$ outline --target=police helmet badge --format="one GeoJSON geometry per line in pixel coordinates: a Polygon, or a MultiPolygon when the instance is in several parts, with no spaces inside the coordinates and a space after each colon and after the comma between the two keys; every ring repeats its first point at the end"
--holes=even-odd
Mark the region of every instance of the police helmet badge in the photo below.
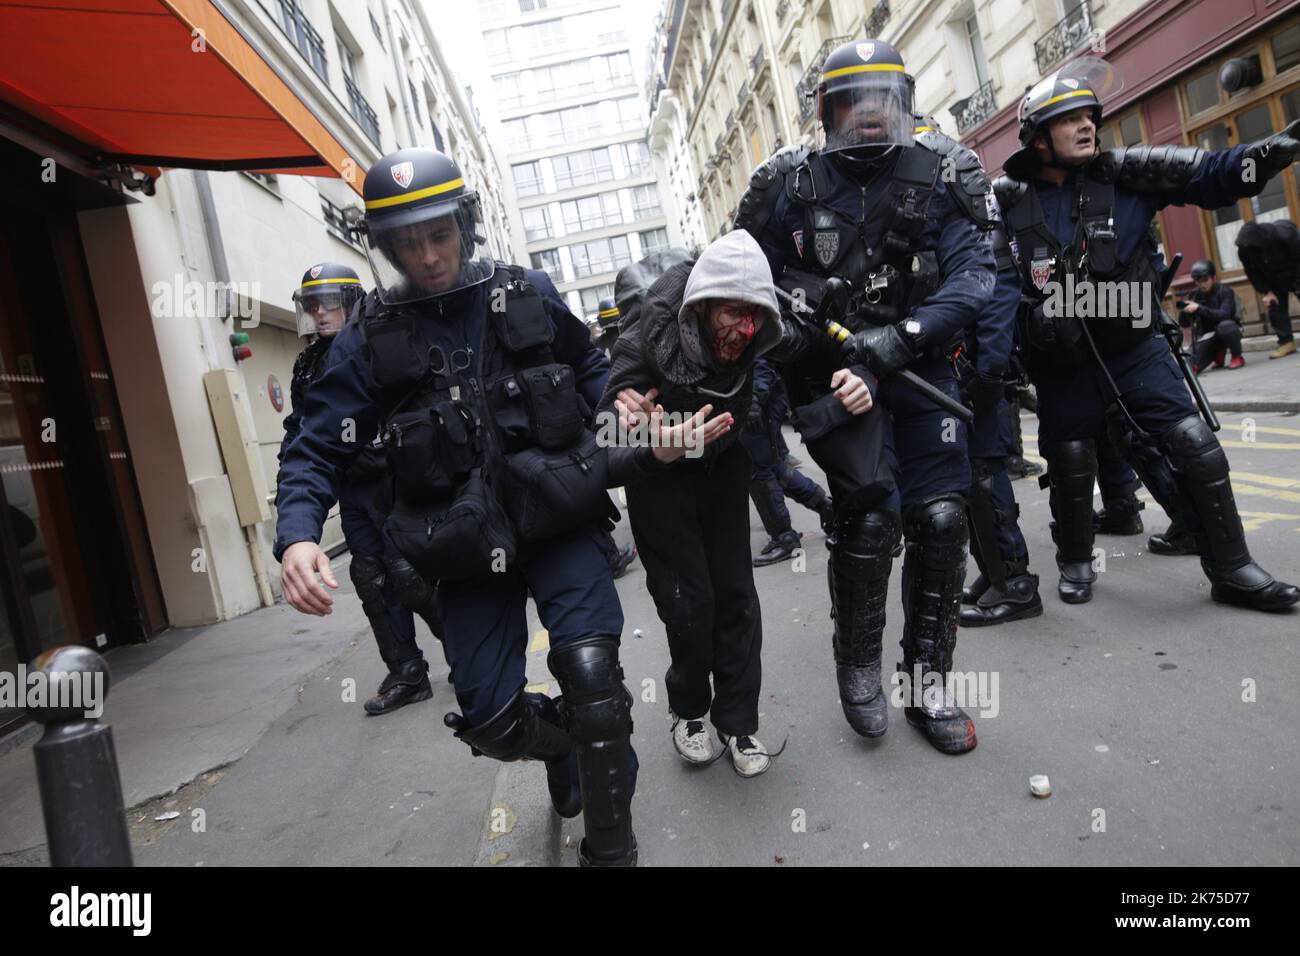
{"type": "Polygon", "coordinates": [[[865,42],[856,44],[856,51],[861,60],[869,62],[874,54],[875,45],[871,42],[865,42]]]}
{"type": "Polygon", "coordinates": [[[396,164],[391,167],[391,174],[393,179],[400,187],[404,189],[408,188],[413,178],[413,163],[408,161],[402,163],[396,164]]]}
{"type": "Polygon", "coordinates": [[[312,279],[318,278],[320,274],[323,269],[323,264],[314,266],[308,271],[312,279]]]}

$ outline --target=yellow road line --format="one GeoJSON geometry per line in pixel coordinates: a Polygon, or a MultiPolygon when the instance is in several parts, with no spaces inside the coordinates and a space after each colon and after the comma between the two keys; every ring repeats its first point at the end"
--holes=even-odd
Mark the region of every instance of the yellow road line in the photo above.
{"type": "Polygon", "coordinates": [[[534,633],[529,646],[529,652],[532,653],[549,649],[549,637],[547,629],[539,629],[534,633]]]}
{"type": "Polygon", "coordinates": [[[530,684],[526,685],[525,692],[545,694],[549,694],[549,682],[540,682],[538,683],[530,684]]]}
{"type": "Polygon", "coordinates": [[[1230,473],[1234,479],[1240,479],[1260,484],[1284,488],[1300,488],[1300,480],[1281,478],[1255,473],[1242,472],[1234,470],[1230,473]]]}

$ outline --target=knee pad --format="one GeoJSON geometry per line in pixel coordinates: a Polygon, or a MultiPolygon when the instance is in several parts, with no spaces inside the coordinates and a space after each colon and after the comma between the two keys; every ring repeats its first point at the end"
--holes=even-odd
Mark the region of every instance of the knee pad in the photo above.
{"type": "Polygon", "coordinates": [[[388,561],[388,583],[391,593],[403,607],[412,610],[421,610],[426,607],[432,595],[433,588],[405,558],[395,558],[388,561]]]}
{"type": "Polygon", "coordinates": [[[1205,483],[1220,481],[1229,475],[1228,460],[1216,436],[1200,416],[1187,416],[1161,436],[1160,444],[1178,471],[1192,482],[1205,483]]]}
{"type": "Polygon", "coordinates": [[[349,575],[364,606],[376,603],[384,604],[384,591],[387,569],[382,558],[376,555],[355,555],[350,563],[349,575]]]}
{"type": "Polygon", "coordinates": [[[914,504],[907,509],[904,519],[904,529],[909,545],[920,549],[920,556],[925,563],[937,566],[947,566],[957,560],[964,562],[969,531],[965,513],[965,500],[959,496],[942,496],[914,504]]]}
{"type": "Polygon", "coordinates": [[[471,727],[457,714],[447,714],[443,721],[455,731],[455,736],[468,744],[476,756],[482,755],[505,762],[527,759],[554,760],[566,755],[571,745],[569,737],[562,728],[542,718],[543,703],[533,698],[542,696],[527,694],[521,688],[499,712],[477,727],[471,727]]]}
{"type": "Polygon", "coordinates": [[[619,664],[617,639],[609,636],[600,636],[568,642],[552,649],[548,656],[548,666],[560,685],[568,731],[575,740],[585,743],[597,743],[632,734],[631,697],[623,684],[623,671],[619,664]]]}
{"type": "Polygon", "coordinates": [[[901,531],[899,515],[890,511],[852,512],[840,522],[831,556],[835,571],[846,579],[859,581],[876,579],[888,576],[893,560],[899,554],[901,531]]]}

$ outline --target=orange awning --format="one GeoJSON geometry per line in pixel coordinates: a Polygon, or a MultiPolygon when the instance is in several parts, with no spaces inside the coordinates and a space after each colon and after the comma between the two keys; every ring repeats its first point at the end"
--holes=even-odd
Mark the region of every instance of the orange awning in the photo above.
{"type": "Polygon", "coordinates": [[[262,57],[209,0],[0,0],[0,100],[90,147],[107,160],[141,166],[247,170],[344,178],[360,193],[360,166],[262,57]]]}

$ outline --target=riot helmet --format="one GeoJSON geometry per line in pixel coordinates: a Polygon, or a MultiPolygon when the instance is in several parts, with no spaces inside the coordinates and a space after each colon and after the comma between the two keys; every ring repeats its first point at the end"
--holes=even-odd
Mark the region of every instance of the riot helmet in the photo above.
{"type": "Polygon", "coordinates": [[[363,188],[365,211],[361,227],[380,300],[386,304],[410,302],[442,296],[489,280],[495,266],[480,230],[482,219],[478,193],[468,188],[458,166],[443,153],[427,148],[408,148],[382,157],[367,173],[363,188]]]}
{"type": "Polygon", "coordinates": [[[914,80],[905,71],[902,59],[894,46],[882,40],[863,40],[844,43],[827,55],[816,91],[816,109],[826,136],[825,153],[843,151],[858,160],[879,160],[896,148],[914,144],[913,96],[914,80]]]}
{"type": "MultiPolygon", "coordinates": [[[[1099,133],[1103,115],[1103,101],[1114,96],[1123,88],[1122,78],[1108,61],[1087,54],[1068,63],[1027,90],[1018,109],[1018,136],[1021,147],[1010,156],[1003,166],[1010,176],[1023,179],[1039,164],[1040,158],[1033,144],[1040,131],[1047,133],[1047,144],[1051,154],[1050,165],[1057,165],[1055,148],[1050,137],[1050,121],[1082,108],[1090,109],[1093,123],[1099,133]]],[[[1095,147],[1100,148],[1099,139],[1095,147]]]]}
{"type": "Polygon", "coordinates": [[[311,266],[303,275],[300,286],[293,294],[298,336],[319,335],[330,338],[339,331],[350,315],[354,305],[364,296],[364,288],[356,272],[347,266],[328,262],[311,266]]]}
{"type": "Polygon", "coordinates": [[[1211,278],[1216,275],[1216,268],[1213,262],[1209,260],[1202,259],[1194,262],[1191,266],[1189,272],[1191,278],[1196,279],[1211,278]]]}

